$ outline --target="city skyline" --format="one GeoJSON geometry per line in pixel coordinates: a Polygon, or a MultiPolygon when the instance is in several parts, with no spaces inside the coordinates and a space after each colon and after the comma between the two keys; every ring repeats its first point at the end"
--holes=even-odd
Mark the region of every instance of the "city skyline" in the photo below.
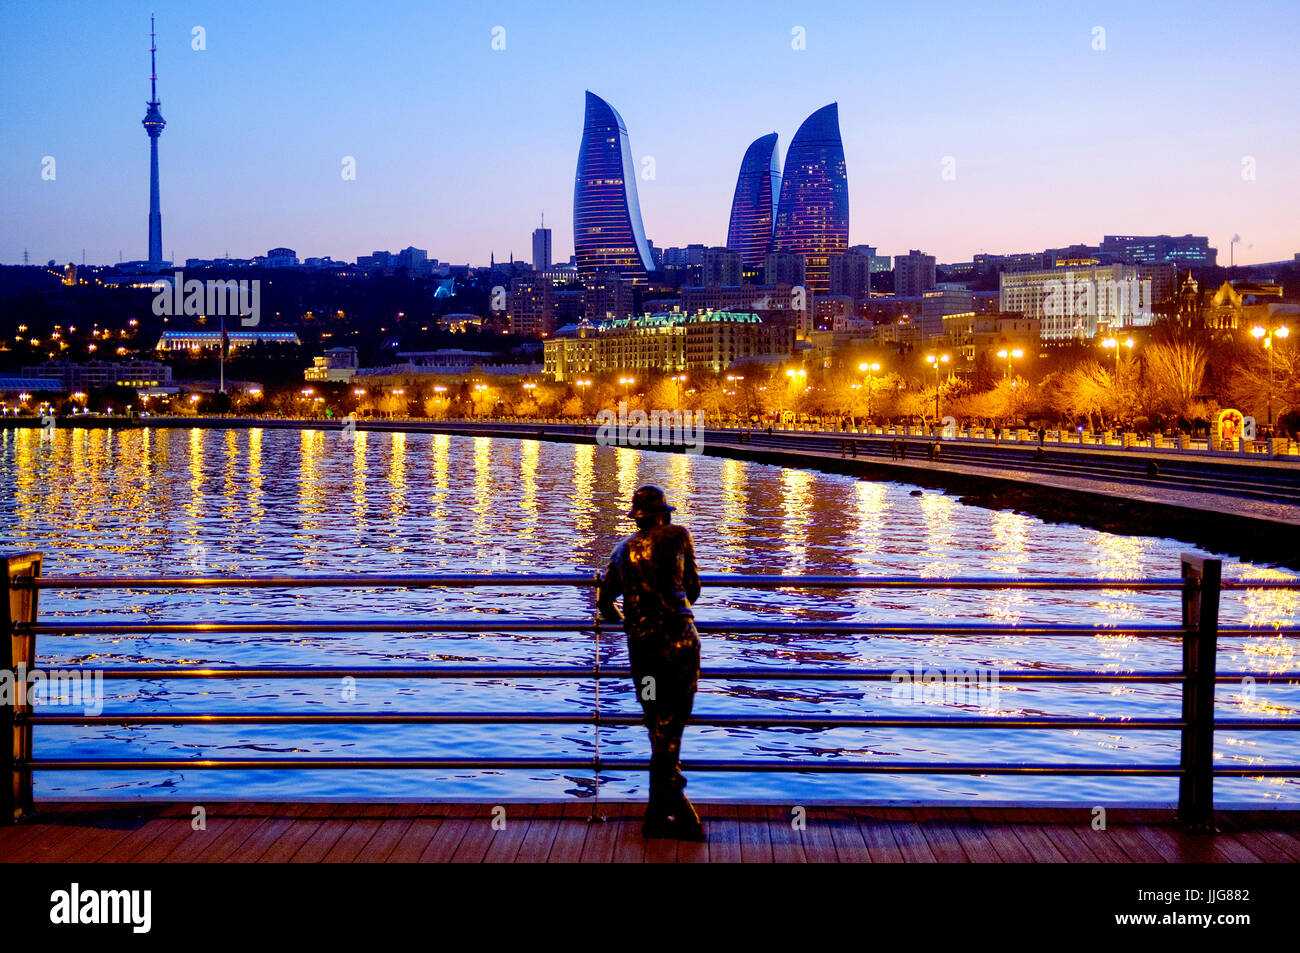
{"type": "MultiPolygon", "coordinates": [[[[431,24],[426,39],[439,65],[410,72],[411,85],[396,86],[418,51],[398,30],[383,34],[394,53],[381,63],[367,59],[381,37],[370,24],[358,27],[346,69],[312,73],[305,63],[343,47],[296,4],[254,17],[266,28],[295,26],[301,47],[287,51],[239,26],[250,5],[182,4],[165,12],[157,33],[169,100],[166,259],[252,255],[277,245],[350,260],[373,249],[417,245],[444,262],[528,257],[530,234],[542,212],[555,221],[554,258],[563,262],[573,245],[568,215],[578,92],[590,87],[616,105],[629,126],[646,237],[659,248],[696,243],[724,246],[737,161],[758,130],[793,130],[818,102],[838,101],[847,163],[854,171],[848,244],[871,244],[892,255],[917,246],[945,261],[1093,240],[1104,234],[1208,234],[1222,257],[1244,263],[1290,259],[1296,249],[1285,224],[1300,210],[1294,171],[1300,137],[1282,112],[1295,67],[1289,57],[1271,58],[1286,29],[1240,40],[1215,34],[1212,6],[1194,4],[1137,13],[1103,3],[1085,17],[1040,12],[993,25],[963,10],[937,18],[884,10],[871,21],[908,40],[895,49],[857,19],[768,8],[741,24],[727,15],[698,11],[681,42],[687,50],[764,55],[765,71],[738,79],[689,76],[694,93],[638,81],[658,37],[672,28],[671,6],[639,18],[638,44],[621,44],[568,21],[563,32],[525,8],[507,5],[489,16],[399,8],[412,22],[431,24]],[[874,67],[844,60],[846,48],[866,39],[874,67]],[[1212,53],[1235,68],[1219,72],[1189,68],[1212,53]],[[1075,98],[1031,91],[1048,75],[1075,98]],[[559,55],[577,41],[589,55],[581,63],[559,55]],[[1158,77],[1174,67],[1181,81],[1171,93],[1158,77]],[[1105,49],[1095,50],[1094,20],[1104,26],[1105,49]],[[978,69],[938,96],[962,67],[978,69]],[[355,160],[355,180],[339,175],[347,156],[355,160]],[[917,58],[906,71],[887,65],[907,55],[917,58]],[[433,72],[452,82],[420,89],[433,72]],[[1016,48],[1016,71],[997,57],[1016,48]],[[1133,123],[1114,106],[1132,103],[1133,123]],[[546,109],[528,105],[540,92],[546,109]]],[[[13,11],[0,46],[12,68],[3,81],[11,108],[0,123],[7,142],[0,261],[81,261],[104,263],[149,258],[138,225],[148,206],[135,124],[144,90],[142,13],[121,7],[68,14],[68,4],[13,11]],[[36,107],[48,98],[75,104],[51,117],[36,107]],[[53,179],[42,178],[46,156],[58,164],[53,179]]],[[[1296,18],[1293,11],[1268,14],[1271,24],[1296,18]]]]}

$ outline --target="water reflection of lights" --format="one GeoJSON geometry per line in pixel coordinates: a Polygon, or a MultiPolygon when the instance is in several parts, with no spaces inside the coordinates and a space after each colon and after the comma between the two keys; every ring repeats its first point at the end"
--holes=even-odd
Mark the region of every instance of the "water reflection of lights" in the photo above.
{"type": "Polygon", "coordinates": [[[920,569],[923,576],[946,578],[955,575],[958,565],[952,552],[956,544],[953,520],[953,509],[958,505],[954,499],[942,493],[925,492],[918,499],[924,523],[927,553],[933,558],[921,564],[920,569]]]}
{"type": "Polygon", "coordinates": [[[575,557],[593,540],[593,519],[595,512],[595,503],[593,496],[596,449],[595,445],[585,444],[574,444],[573,449],[572,467],[574,477],[572,487],[569,494],[568,507],[576,529],[574,553],[575,557]]]}
{"type": "Polygon", "coordinates": [[[406,433],[394,432],[390,435],[389,456],[390,454],[388,481],[389,503],[388,518],[398,525],[406,514],[408,485],[406,466],[406,433]]]}
{"type": "Polygon", "coordinates": [[[782,472],[782,507],[784,514],[782,529],[785,541],[783,549],[789,556],[782,571],[787,574],[797,574],[803,572],[807,559],[807,549],[809,528],[816,509],[813,491],[816,479],[810,471],[786,468],[782,472]]]}
{"type": "Polygon", "coordinates": [[[718,571],[723,572],[735,571],[745,564],[745,557],[750,545],[745,523],[747,499],[746,463],[733,459],[721,460],[720,498],[719,503],[721,511],[716,530],[721,542],[721,557],[718,561],[718,571]]]}
{"type": "Polygon", "coordinates": [[[520,463],[520,499],[519,504],[522,520],[517,534],[524,539],[531,539],[536,536],[540,511],[538,499],[538,464],[540,443],[534,440],[524,440],[519,443],[520,463]]]}

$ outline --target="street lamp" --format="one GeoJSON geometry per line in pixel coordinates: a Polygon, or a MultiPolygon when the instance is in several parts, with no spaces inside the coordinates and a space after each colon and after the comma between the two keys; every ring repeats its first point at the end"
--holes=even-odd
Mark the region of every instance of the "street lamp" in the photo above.
{"type": "Polygon", "coordinates": [[[1011,361],[1014,359],[1020,359],[1024,356],[1024,352],[1022,348],[1007,349],[1003,348],[996,353],[998,357],[1007,361],[1007,367],[1003,377],[1009,377],[1011,372],[1011,361]]]}
{"type": "Polygon", "coordinates": [[[874,388],[874,374],[880,370],[881,366],[878,362],[867,363],[859,363],[859,370],[867,375],[868,383],[868,418],[871,418],[873,413],[872,404],[872,399],[874,388]]]}
{"type": "Polygon", "coordinates": [[[1103,348],[1113,348],[1115,351],[1115,376],[1118,380],[1119,371],[1120,347],[1126,347],[1131,351],[1135,346],[1135,341],[1131,336],[1122,342],[1113,336],[1103,339],[1102,344],[1103,348]]]}
{"type": "Polygon", "coordinates": [[[625,401],[630,397],[630,386],[636,383],[635,378],[629,377],[619,377],[619,383],[625,386],[625,401]]]}
{"type": "Polygon", "coordinates": [[[1273,423],[1272,416],[1273,366],[1273,338],[1286,339],[1289,335],[1289,328],[1285,325],[1270,329],[1257,325],[1251,331],[1252,336],[1259,340],[1268,354],[1268,424],[1270,431],[1273,423]]]}
{"type": "Polygon", "coordinates": [[[936,424],[939,419],[939,395],[941,366],[950,362],[950,355],[946,353],[940,355],[930,354],[926,355],[926,363],[933,365],[936,375],[936,387],[935,416],[936,424]]]}

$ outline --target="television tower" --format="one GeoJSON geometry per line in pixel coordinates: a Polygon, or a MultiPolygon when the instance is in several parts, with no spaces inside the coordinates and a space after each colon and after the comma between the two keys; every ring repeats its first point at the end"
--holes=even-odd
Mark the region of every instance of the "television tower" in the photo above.
{"type": "Polygon", "coordinates": [[[158,139],[166,123],[160,112],[156,89],[156,47],[154,27],[154,17],[151,13],[151,100],[147,103],[148,109],[142,123],[151,143],[150,198],[148,252],[148,259],[151,264],[157,264],[163,261],[162,249],[159,183],[158,139]]]}

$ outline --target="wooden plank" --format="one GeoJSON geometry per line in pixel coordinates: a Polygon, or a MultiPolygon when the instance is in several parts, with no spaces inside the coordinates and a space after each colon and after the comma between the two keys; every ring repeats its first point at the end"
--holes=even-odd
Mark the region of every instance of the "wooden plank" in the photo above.
{"type": "Polygon", "coordinates": [[[360,814],[363,809],[361,805],[346,803],[335,803],[330,813],[322,819],[310,836],[299,847],[289,859],[290,863],[319,863],[360,814]]]}
{"type": "Polygon", "coordinates": [[[263,820],[224,861],[231,863],[247,863],[259,860],[309,807],[304,803],[282,803],[277,805],[267,818],[263,820]]]}
{"type": "Polygon", "coordinates": [[[1232,813],[1227,812],[1215,818],[1221,828],[1232,833],[1236,840],[1244,845],[1261,861],[1269,863],[1287,863],[1294,862],[1294,858],[1269,838],[1265,832],[1255,829],[1232,813]]]}
{"type": "Polygon", "coordinates": [[[887,822],[905,862],[935,863],[937,859],[930,847],[917,819],[910,809],[884,808],[878,812],[881,819],[887,822]]]}
{"type": "Polygon", "coordinates": [[[334,805],[326,803],[314,803],[308,805],[300,814],[293,818],[270,846],[256,860],[260,863],[284,863],[290,860],[332,813],[334,805]]]}
{"type": "Polygon", "coordinates": [[[590,804],[585,802],[569,801],[564,804],[556,833],[548,858],[549,863],[576,863],[580,861],[590,822],[591,808],[590,804]]]}
{"type": "Polygon", "coordinates": [[[854,816],[871,859],[873,863],[901,863],[904,859],[903,854],[894,837],[889,822],[880,816],[877,809],[854,809],[854,816]]]}
{"type": "Polygon", "coordinates": [[[998,863],[1002,860],[979,824],[972,815],[969,809],[963,808],[944,811],[944,819],[967,859],[974,863],[998,863]]]}
{"type": "Polygon", "coordinates": [[[558,832],[564,805],[557,803],[544,803],[538,805],[516,858],[516,863],[544,863],[548,859],[552,844],[558,832]]]}
{"type": "Polygon", "coordinates": [[[972,806],[970,816],[1002,862],[1015,863],[1030,863],[1035,860],[1030,852],[1001,819],[997,812],[992,809],[972,806]]]}
{"type": "Polygon", "coordinates": [[[393,804],[369,804],[364,807],[359,815],[323,857],[321,862],[330,863],[353,862],[357,856],[379,829],[383,822],[393,812],[393,804]]]}
{"type": "Polygon", "coordinates": [[[761,805],[748,804],[738,806],[737,811],[740,838],[739,843],[742,861],[746,863],[770,863],[774,860],[766,809],[761,805]]]}
{"type": "MultiPolygon", "coordinates": [[[[1054,832],[1072,832],[1086,850],[1099,862],[1110,863],[1128,863],[1132,861],[1123,849],[1115,840],[1109,828],[1110,815],[1108,811],[1106,829],[1093,828],[1094,817],[1091,810],[1069,809],[1036,809],[1031,812],[1033,816],[1048,824],[1054,832]]],[[[1071,856],[1062,849],[1063,855],[1071,856]]]]}
{"type": "Polygon", "coordinates": [[[476,804],[451,804],[442,823],[434,833],[419,858],[420,863],[445,863],[452,858],[461,841],[469,831],[481,809],[476,804]]]}
{"type": "Polygon", "coordinates": [[[164,862],[219,862],[235,850],[239,842],[233,840],[237,837],[242,841],[247,834],[241,836],[236,833],[240,822],[264,819],[270,812],[269,806],[259,812],[257,805],[223,804],[214,804],[207,811],[204,830],[193,830],[191,817],[191,833],[162,858],[164,862]]]}
{"type": "Polygon", "coordinates": [[[406,806],[405,811],[410,817],[410,822],[385,860],[390,863],[412,863],[417,862],[434,837],[439,827],[444,823],[449,809],[447,805],[431,804],[406,806]]]}
{"type": "Polygon", "coordinates": [[[675,863],[678,858],[678,850],[679,842],[673,839],[665,838],[649,838],[644,840],[645,844],[645,863],[675,863]]]}
{"type": "Polygon", "coordinates": [[[218,843],[214,844],[202,858],[205,863],[227,863],[263,825],[275,817],[279,806],[272,802],[230,805],[230,809],[237,811],[232,823],[225,829],[218,843]]]}
{"type": "Polygon", "coordinates": [[[96,861],[133,832],[138,830],[160,813],[162,806],[149,804],[100,811],[87,818],[84,826],[79,825],[76,834],[64,839],[44,857],[49,862],[72,863],[90,863],[96,861]]]}
{"type": "Polygon", "coordinates": [[[1063,863],[1067,860],[1042,829],[1040,825],[1022,810],[1003,810],[996,811],[995,815],[1000,816],[1008,828],[1030,853],[1036,863],[1063,863]]]}
{"type": "Polygon", "coordinates": [[[1293,862],[1300,862],[1300,839],[1294,832],[1294,825],[1288,823],[1287,818],[1278,816],[1278,812],[1245,812],[1242,821],[1265,836],[1274,845],[1288,854],[1293,862]]]}
{"type": "Polygon", "coordinates": [[[642,835],[642,825],[644,821],[644,807],[640,804],[624,804],[618,821],[618,828],[613,858],[615,863],[644,863],[646,855],[646,842],[642,835]]]}
{"type": "Polygon", "coordinates": [[[1130,862],[1143,863],[1159,863],[1165,860],[1150,844],[1131,823],[1112,823],[1108,817],[1107,831],[1111,836],[1111,841],[1124,852],[1130,862]]]}
{"type": "Polygon", "coordinates": [[[1040,829],[1056,849],[1070,863],[1092,863],[1104,860],[1093,852],[1084,836],[1068,824],[1060,822],[1056,813],[1049,810],[1037,810],[1031,809],[1024,812],[1028,818],[1038,824],[1040,829]]]}
{"type": "Polygon", "coordinates": [[[944,813],[935,809],[917,808],[911,812],[924,838],[936,860],[945,863],[967,863],[969,858],[957,836],[945,819],[944,813]]]}
{"type": "Polygon", "coordinates": [[[831,829],[832,823],[831,812],[824,808],[808,808],[805,829],[800,832],[807,863],[833,863],[839,861],[831,829]]]}
{"type": "Polygon", "coordinates": [[[585,863],[608,863],[613,861],[619,835],[623,804],[603,804],[600,809],[598,818],[591,823],[580,859],[585,863]]]}
{"type": "Polygon", "coordinates": [[[162,829],[128,860],[129,863],[160,863],[170,854],[197,833],[192,826],[194,817],[192,804],[175,804],[167,807],[161,814],[162,829]]]}
{"type": "Polygon", "coordinates": [[[93,809],[61,813],[58,817],[42,823],[32,831],[30,836],[5,859],[9,862],[30,863],[40,863],[63,850],[69,845],[78,845],[86,840],[88,828],[101,811],[93,809]]]}
{"type": "Polygon", "coordinates": [[[524,805],[485,805],[476,809],[469,826],[450,859],[452,863],[482,863],[494,839],[510,831],[512,825],[526,827],[527,821],[523,814],[524,805]],[[500,816],[505,825],[504,829],[498,831],[492,826],[500,816]],[[497,811],[498,807],[504,810],[504,815],[497,811]]]}
{"type": "Polygon", "coordinates": [[[738,863],[742,861],[741,838],[741,822],[737,808],[733,805],[708,805],[706,830],[708,835],[707,849],[709,862],[728,863],[738,863]]]}
{"type": "Polygon", "coordinates": [[[871,857],[866,843],[852,810],[847,808],[835,808],[828,811],[827,822],[838,861],[842,863],[871,863],[871,857]]]}
{"type": "Polygon", "coordinates": [[[88,802],[39,803],[37,810],[11,825],[0,827],[0,861],[13,862],[17,853],[34,841],[49,838],[52,831],[62,831],[99,812],[108,811],[122,806],[110,803],[88,802]]]}
{"type": "Polygon", "coordinates": [[[415,818],[410,805],[395,803],[390,806],[389,815],[382,819],[372,837],[358,852],[354,859],[355,863],[381,863],[387,861],[389,856],[406,835],[415,818]]]}
{"type": "Polygon", "coordinates": [[[510,863],[514,861],[530,827],[536,808],[535,804],[508,804],[505,829],[493,831],[491,840],[482,859],[485,863],[510,863]]]}
{"type": "Polygon", "coordinates": [[[767,807],[768,831],[774,863],[807,863],[807,858],[800,832],[794,829],[792,825],[794,818],[788,807],[767,807]]]}

